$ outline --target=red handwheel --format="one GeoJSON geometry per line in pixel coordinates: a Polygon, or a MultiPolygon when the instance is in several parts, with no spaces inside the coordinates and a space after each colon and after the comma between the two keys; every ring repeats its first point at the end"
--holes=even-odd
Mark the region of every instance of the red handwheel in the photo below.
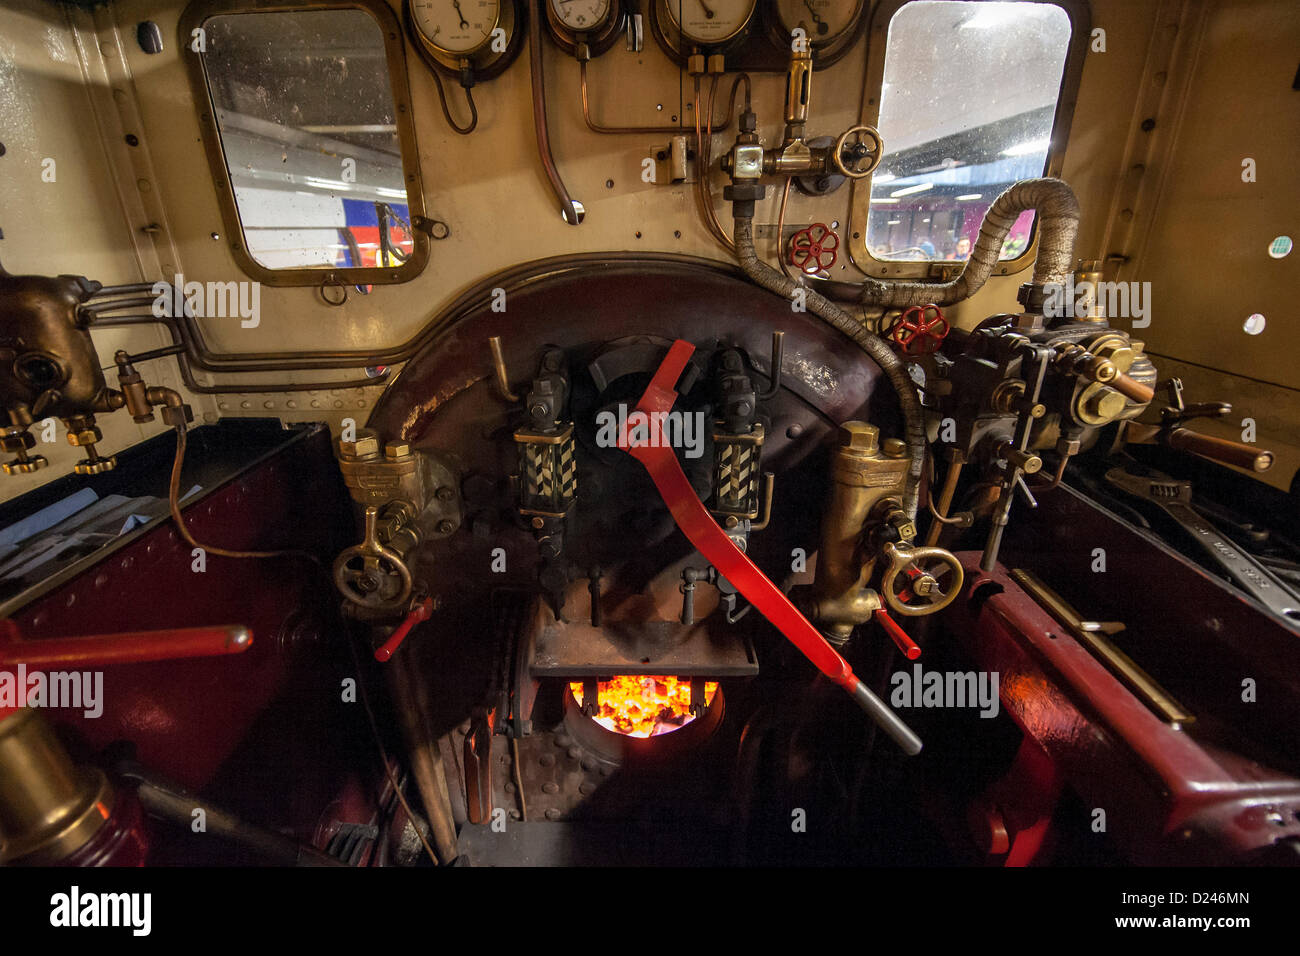
{"type": "Polygon", "coordinates": [[[830,269],[835,265],[840,241],[836,233],[823,223],[814,223],[809,226],[794,233],[790,238],[788,250],[788,261],[807,275],[815,275],[821,271],[830,269]]]}
{"type": "Polygon", "coordinates": [[[938,350],[949,331],[949,325],[937,304],[930,303],[923,306],[914,306],[904,311],[890,328],[889,336],[905,355],[917,356],[931,354],[938,350]]]}

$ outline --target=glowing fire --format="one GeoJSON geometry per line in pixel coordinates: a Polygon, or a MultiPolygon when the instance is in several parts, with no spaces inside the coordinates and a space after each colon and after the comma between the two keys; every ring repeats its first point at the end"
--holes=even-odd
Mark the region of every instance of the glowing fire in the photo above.
{"type": "MultiPolygon", "coordinates": [[[[593,719],[608,729],[631,737],[649,737],[671,732],[681,728],[694,719],[690,712],[690,681],[670,676],[620,676],[598,684],[600,711],[593,719]]],[[[718,688],[718,682],[708,681],[704,683],[706,705],[711,704],[718,688]]],[[[583,683],[571,681],[570,689],[578,705],[583,703],[583,683]]]]}

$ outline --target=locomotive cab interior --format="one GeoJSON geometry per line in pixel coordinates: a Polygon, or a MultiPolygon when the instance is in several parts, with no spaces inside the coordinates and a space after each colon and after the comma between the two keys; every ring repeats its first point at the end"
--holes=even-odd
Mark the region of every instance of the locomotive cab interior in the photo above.
{"type": "Polygon", "coordinates": [[[0,22],[0,866],[835,866],[992,867],[1282,866],[1300,863],[1300,334],[1295,316],[1300,15],[1284,0],[6,0],[0,22]]]}

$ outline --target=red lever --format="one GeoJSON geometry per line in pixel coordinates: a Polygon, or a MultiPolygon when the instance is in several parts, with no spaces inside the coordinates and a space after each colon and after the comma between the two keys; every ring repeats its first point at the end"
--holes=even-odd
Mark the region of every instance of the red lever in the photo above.
{"type": "Polygon", "coordinates": [[[892,619],[885,609],[881,608],[874,612],[875,619],[881,626],[898,647],[908,660],[915,660],[921,656],[921,648],[915,644],[897,622],[892,619]]]}
{"type": "MultiPolygon", "coordinates": [[[[16,667],[46,668],[99,667],[117,664],[149,662],[183,658],[221,656],[242,653],[251,646],[253,638],[249,628],[236,625],[149,631],[36,640],[24,639],[12,619],[0,622],[0,670],[16,667]]],[[[0,705],[0,721],[18,709],[0,705]]]]}
{"type": "Polygon", "coordinates": [[[87,666],[94,667],[128,663],[140,663],[182,658],[218,656],[241,653],[251,646],[253,638],[248,628],[234,625],[120,633],[116,634],[34,640],[22,639],[14,622],[8,620],[5,624],[8,640],[0,641],[0,666],[25,665],[29,667],[87,666]]]}
{"type": "Polygon", "coordinates": [[[848,663],[835,651],[771,580],[740,550],[715,521],[695,493],[661,430],[666,416],[654,413],[670,411],[677,397],[674,387],[694,350],[692,343],[677,339],[651,381],[636,408],[648,418],[647,438],[634,445],[628,436],[634,419],[630,414],[619,437],[619,446],[643,464],[676,522],[689,541],[743,596],[823,673],[852,696],[909,755],[920,752],[922,743],[889,707],[856,677],[848,663]]]}
{"type": "Polygon", "coordinates": [[[374,659],[380,662],[385,662],[389,660],[409,634],[415,625],[429,619],[434,608],[434,602],[432,598],[427,598],[411,610],[403,621],[394,631],[385,643],[375,650],[374,659]]]}

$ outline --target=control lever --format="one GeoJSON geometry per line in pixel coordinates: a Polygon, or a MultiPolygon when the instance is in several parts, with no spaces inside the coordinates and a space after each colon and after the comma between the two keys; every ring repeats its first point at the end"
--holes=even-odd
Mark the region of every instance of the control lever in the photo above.
{"type": "Polygon", "coordinates": [[[845,690],[909,756],[921,751],[922,741],[896,714],[855,675],[846,660],[840,656],[769,578],[742,552],[715,521],[693,490],[673,450],[660,433],[664,416],[656,414],[669,412],[678,396],[674,388],[695,348],[690,342],[676,340],[640,400],[636,409],[648,415],[651,435],[633,445],[626,424],[617,444],[643,464],[676,522],[689,541],[727,580],[825,675],[845,690]]]}
{"type": "Polygon", "coordinates": [[[1207,555],[1232,578],[1237,585],[1275,614],[1292,623],[1300,620],[1300,598],[1291,592],[1263,566],[1231,543],[1197,513],[1191,505],[1192,486],[1190,482],[1176,480],[1158,473],[1143,477],[1119,467],[1109,470],[1105,476],[1107,483],[1162,510],[1196,540],[1207,555]]]}
{"type": "Polygon", "coordinates": [[[1274,462],[1273,452],[1252,445],[1203,434],[1184,427],[1184,423],[1195,418],[1221,418],[1232,412],[1232,404],[1224,402],[1209,402],[1186,404],[1183,399],[1183,386],[1180,379],[1172,378],[1156,385],[1156,389],[1168,391],[1172,403],[1161,410],[1161,424],[1150,425],[1133,422],[1126,423],[1125,440],[1135,444],[1162,444],[1172,449],[1186,451],[1215,461],[1258,473],[1269,470],[1274,462]]]}

